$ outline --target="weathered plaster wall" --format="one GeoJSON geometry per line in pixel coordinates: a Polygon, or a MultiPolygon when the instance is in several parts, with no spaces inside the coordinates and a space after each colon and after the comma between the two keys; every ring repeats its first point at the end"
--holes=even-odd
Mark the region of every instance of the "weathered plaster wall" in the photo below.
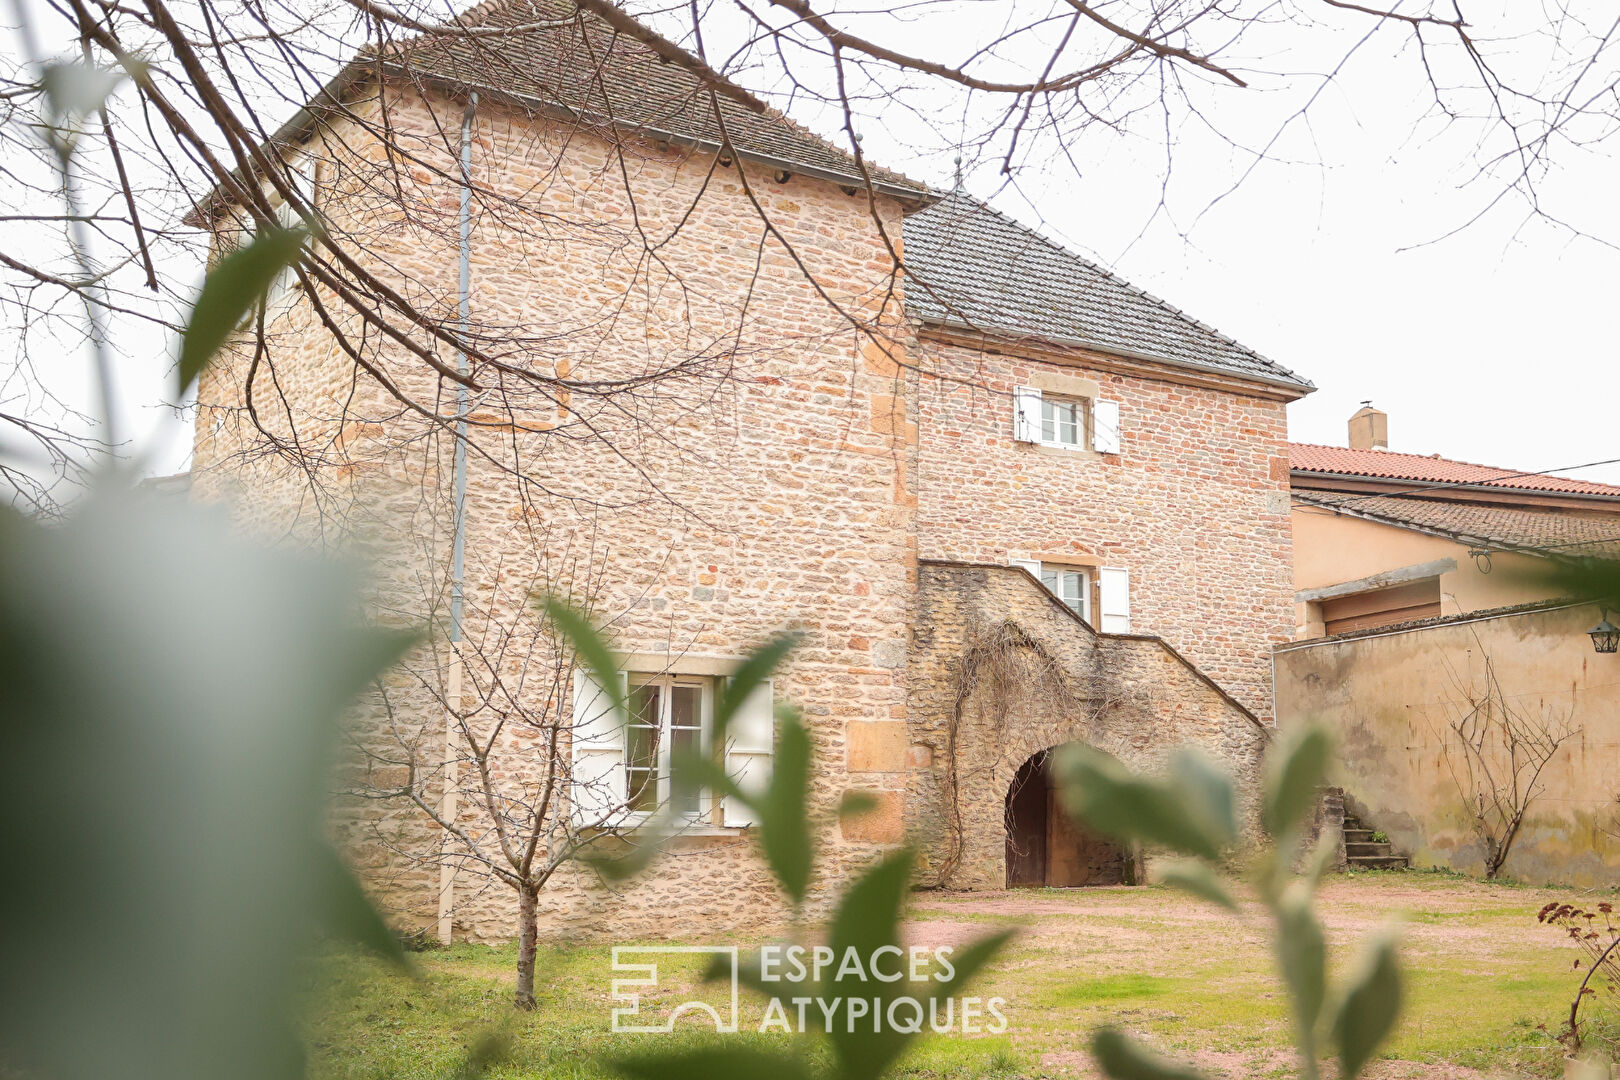
{"type": "Polygon", "coordinates": [[[1176,748],[1189,744],[1203,749],[1235,773],[1247,815],[1251,812],[1260,756],[1269,737],[1258,722],[1157,639],[1096,634],[1020,568],[925,562],[920,565],[917,610],[909,669],[912,702],[908,722],[912,779],[907,798],[907,828],[920,850],[920,880],[952,888],[993,889],[1005,886],[1005,797],[1016,772],[1034,753],[1071,741],[1082,741],[1113,754],[1137,770],[1157,769],[1176,748]]]}
{"type": "Polygon", "coordinates": [[[1269,650],[1294,636],[1285,403],[1278,397],[1124,373],[1077,352],[1062,362],[925,340],[922,354],[945,378],[924,380],[919,391],[919,552],[922,558],[1003,564],[1012,556],[1130,570],[1132,630],[1162,636],[1259,716],[1270,718],[1269,650]],[[1121,453],[1104,455],[1036,446],[1013,439],[1012,392],[1056,375],[1094,383],[1098,397],[1121,402],[1121,453]]]}
{"type": "MultiPolygon", "coordinates": [[[[1454,560],[1456,568],[1440,574],[1441,615],[1454,615],[1545,600],[1547,588],[1519,571],[1541,568],[1545,563],[1531,557],[1498,552],[1483,566],[1471,557],[1467,546],[1447,539],[1335,513],[1323,508],[1297,503],[1292,510],[1295,591],[1328,587],[1439,560],[1454,560]]],[[[1313,631],[1307,604],[1296,607],[1296,637],[1320,636],[1319,615],[1313,631]]]]}
{"type": "Polygon", "coordinates": [[[1447,761],[1446,746],[1458,753],[1450,727],[1465,695],[1460,687],[1479,687],[1487,656],[1509,700],[1532,717],[1568,718],[1582,730],[1549,763],[1540,781],[1545,791],[1533,804],[1503,872],[1526,882],[1599,886],[1620,883],[1620,753],[1620,656],[1595,654],[1585,631],[1600,618],[1595,606],[1581,605],[1452,623],[1410,631],[1301,644],[1279,650],[1276,657],[1278,721],[1285,725],[1314,719],[1327,725],[1338,739],[1338,776],[1348,803],[1420,866],[1441,866],[1472,873],[1482,870],[1482,852],[1447,761]]]}
{"type": "MultiPolygon", "coordinates": [[[[777,682],[777,696],[802,706],[819,746],[815,810],[828,810],[850,785],[880,790],[879,811],[826,834],[827,883],[901,839],[906,633],[915,568],[910,477],[916,442],[896,361],[863,344],[823,291],[845,310],[899,323],[890,260],[866,195],[802,177],[777,184],[766,170],[632,140],[618,144],[489,104],[478,115],[472,171],[479,182],[523,200],[532,229],[516,236],[494,212],[477,215],[472,244],[472,306],[476,322],[536,329],[500,341],[504,361],[585,381],[635,380],[669,355],[702,356],[689,374],[622,394],[574,392],[541,409],[503,410],[501,395],[485,396],[473,418],[467,517],[467,639],[490,663],[468,665],[472,700],[487,695],[486,724],[505,714],[503,785],[535,791],[545,748],[538,723],[558,709],[549,644],[526,623],[530,593],[548,587],[588,600],[622,652],[735,658],[774,632],[795,627],[805,640],[777,682]],[[741,167],[794,254],[768,238],[736,175],[741,167]],[[518,484],[512,464],[543,483],[518,484]]],[[[360,376],[308,317],[307,298],[277,326],[278,355],[295,375],[290,408],[322,433],[314,473],[345,498],[322,503],[298,469],[254,453],[264,447],[240,413],[246,357],[204,380],[198,463],[215,493],[236,492],[244,519],[274,528],[333,509],[322,530],[336,546],[359,544],[376,572],[379,611],[400,622],[443,617],[449,553],[449,441],[439,424],[410,415],[360,376]],[[213,416],[233,417],[237,447],[215,437],[213,416]]],[[[323,183],[323,211],[367,238],[372,265],[421,303],[449,311],[455,291],[454,206],[453,159],[442,135],[460,125],[461,101],[398,95],[389,110],[396,141],[416,151],[397,202],[376,141],[354,131],[323,183]]],[[[741,831],[687,839],[647,877],[609,892],[580,870],[568,869],[541,896],[547,937],[651,937],[762,924],[781,914],[775,889],[741,831]]],[[[339,813],[338,830],[406,921],[432,912],[438,873],[411,860],[435,849],[437,834],[401,802],[356,801],[339,813]]],[[[379,759],[354,766],[376,785],[405,779],[398,723],[425,760],[442,752],[446,655],[442,647],[419,658],[420,688],[399,687],[392,717],[373,701],[362,713],[364,740],[379,759]]],[[[456,935],[505,940],[514,930],[512,893],[469,867],[457,884],[456,935]]],[[[415,399],[452,407],[453,389],[401,350],[382,347],[376,360],[415,399]]],[[[899,236],[898,205],[881,199],[877,212],[891,236],[899,236]]],[[[479,822],[465,798],[460,820],[479,822]]]]}

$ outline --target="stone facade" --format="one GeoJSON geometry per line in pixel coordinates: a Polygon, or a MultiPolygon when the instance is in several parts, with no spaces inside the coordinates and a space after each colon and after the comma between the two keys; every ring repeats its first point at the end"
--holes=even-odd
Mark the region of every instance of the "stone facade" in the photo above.
{"type": "MultiPolygon", "coordinates": [[[[910,837],[922,847],[924,880],[971,889],[1004,884],[1003,803],[1012,774],[1037,751],[1079,738],[1149,768],[1184,741],[1208,748],[1251,786],[1270,708],[1264,657],[1292,628],[1282,398],[1255,385],[1187,377],[1090,355],[1008,354],[919,338],[903,320],[890,242],[900,235],[900,202],[638,138],[611,142],[514,107],[486,104],[476,118],[473,176],[557,227],[549,240],[514,236],[494,212],[476,217],[471,246],[472,307],[479,325],[555,329],[500,344],[507,359],[586,384],[633,382],[666,350],[689,350],[704,362],[635,396],[481,397],[472,416],[466,519],[466,706],[499,741],[504,784],[523,792],[542,786],[549,752],[543,723],[569,709],[563,658],[532,613],[537,590],[584,598],[633,671],[720,671],[773,633],[796,629],[804,640],[776,681],[776,697],[801,707],[816,740],[815,812],[825,815],[850,788],[876,792],[876,811],[823,831],[818,906],[851,870],[910,837]],[[1125,405],[1122,454],[1067,454],[1011,444],[1006,400],[1013,384],[1045,377],[1092,379],[1125,405]],[[1130,568],[1135,627],[1166,638],[1098,636],[1006,560],[1011,554],[1130,568]],[[1031,679],[1006,686],[962,682],[965,662],[993,642],[1031,679]],[[852,330],[851,312],[889,335],[883,348],[852,330]]],[[[452,386],[399,346],[379,345],[369,360],[412,399],[446,403],[438,419],[416,415],[363,375],[314,317],[313,298],[299,291],[272,313],[266,339],[277,355],[274,384],[248,342],[201,379],[195,467],[198,497],[230,500],[248,528],[355,552],[372,568],[381,619],[443,627],[449,585],[452,386]]],[[[352,124],[316,144],[320,212],[364,246],[367,263],[425,306],[453,309],[456,285],[453,139],[463,103],[434,92],[389,88],[386,106],[395,141],[417,155],[399,188],[377,141],[352,124]]],[[[540,896],[543,933],[572,940],[727,932],[777,921],[782,907],[745,830],[716,826],[682,838],[650,875],[611,888],[577,865],[565,866],[540,896]]],[[[345,786],[383,791],[421,777],[410,761],[442,762],[451,663],[441,633],[358,712],[359,748],[345,786]]],[[[440,906],[439,831],[404,799],[344,802],[334,826],[402,924],[431,927],[440,906]]],[[[453,883],[455,936],[496,941],[512,934],[516,899],[507,888],[465,863],[453,883]]],[[[461,798],[456,821],[480,828],[475,801],[461,798]]],[[[380,115],[382,98],[353,106],[380,115]]]]}
{"type": "Polygon", "coordinates": [[[928,335],[921,346],[929,369],[942,377],[923,381],[919,395],[919,557],[1005,565],[1011,556],[1090,567],[1115,566],[1130,570],[1131,629],[1164,637],[1259,716],[1270,718],[1270,648],[1292,640],[1293,614],[1285,404],[1288,396],[1262,386],[1127,365],[1080,349],[1059,353],[1013,343],[990,348],[928,335]],[[1012,394],[1020,384],[1120,402],[1121,453],[1101,454],[1014,441],[1012,394]]]}
{"type": "Polygon", "coordinates": [[[1176,748],[1189,744],[1204,751],[1235,774],[1248,818],[1268,730],[1246,709],[1161,640],[1149,636],[1097,634],[1020,568],[922,562],[910,666],[912,760],[933,763],[913,769],[906,814],[910,839],[920,849],[919,876],[933,886],[970,889],[1002,888],[1006,881],[1004,808],[1007,792],[1020,768],[1034,755],[1069,742],[1080,741],[1115,755],[1135,769],[1155,771],[1176,748]]]}

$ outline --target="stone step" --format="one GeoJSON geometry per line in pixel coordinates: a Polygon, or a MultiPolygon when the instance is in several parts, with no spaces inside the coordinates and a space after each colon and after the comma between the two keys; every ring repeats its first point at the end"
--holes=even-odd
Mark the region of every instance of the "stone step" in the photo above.
{"type": "Polygon", "coordinates": [[[1394,854],[1392,845],[1388,842],[1359,841],[1355,842],[1346,840],[1345,851],[1347,858],[1361,856],[1367,856],[1380,857],[1394,854]]]}
{"type": "Polygon", "coordinates": [[[1366,842],[1371,840],[1375,830],[1367,828],[1347,828],[1342,830],[1343,838],[1346,843],[1366,842]]]}
{"type": "Polygon", "coordinates": [[[1347,856],[1347,863],[1351,869],[1406,869],[1409,865],[1406,855],[1373,855],[1347,856]]]}

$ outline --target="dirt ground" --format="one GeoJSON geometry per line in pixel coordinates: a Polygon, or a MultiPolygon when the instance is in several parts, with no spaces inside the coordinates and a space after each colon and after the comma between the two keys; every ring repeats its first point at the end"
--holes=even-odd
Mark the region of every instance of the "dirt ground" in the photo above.
{"type": "MultiPolygon", "coordinates": [[[[1233,1077],[1296,1076],[1285,1002],[1275,977],[1264,911],[1249,902],[1240,918],[1166,888],[1110,888],[919,894],[907,934],[911,944],[959,946],[1002,924],[1022,927],[1016,945],[976,989],[1007,998],[1012,1048],[1039,1063],[1040,1076],[1097,1077],[1085,1047],[1090,1032],[1104,1022],[1122,1027],[1168,1055],[1194,1062],[1210,1075],[1233,1077]]],[[[1367,1070],[1370,1077],[1432,1080],[1561,1074],[1563,1052],[1553,1036],[1580,979],[1571,973],[1574,948],[1534,917],[1548,899],[1581,903],[1582,893],[1488,884],[1417,872],[1337,876],[1324,884],[1318,909],[1328,935],[1335,979],[1343,976],[1361,939],[1392,920],[1401,922],[1405,1009],[1383,1060],[1367,1070]]]]}

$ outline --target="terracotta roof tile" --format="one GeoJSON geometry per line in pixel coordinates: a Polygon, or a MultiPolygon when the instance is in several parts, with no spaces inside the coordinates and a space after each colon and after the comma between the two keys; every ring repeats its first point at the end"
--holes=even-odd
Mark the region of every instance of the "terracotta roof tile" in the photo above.
{"type": "Polygon", "coordinates": [[[907,308],[922,322],[1112,350],[1295,386],[1309,392],[1309,381],[973,198],[955,192],[933,206],[907,216],[904,226],[907,308]]]}
{"type": "Polygon", "coordinates": [[[1450,537],[1463,543],[1495,550],[1521,550],[1574,557],[1620,558],[1620,513],[1571,512],[1552,509],[1520,509],[1468,501],[1386,495],[1368,496],[1345,493],[1295,490],[1294,502],[1450,537]]]}
{"type": "Polygon", "coordinates": [[[1524,471],[1491,467],[1439,457],[1309,444],[1291,443],[1289,447],[1291,467],[1294,471],[1358,476],[1425,483],[1461,484],[1565,494],[1582,494],[1620,497],[1620,486],[1616,486],[1545,474],[1526,475],[1524,471]]]}

